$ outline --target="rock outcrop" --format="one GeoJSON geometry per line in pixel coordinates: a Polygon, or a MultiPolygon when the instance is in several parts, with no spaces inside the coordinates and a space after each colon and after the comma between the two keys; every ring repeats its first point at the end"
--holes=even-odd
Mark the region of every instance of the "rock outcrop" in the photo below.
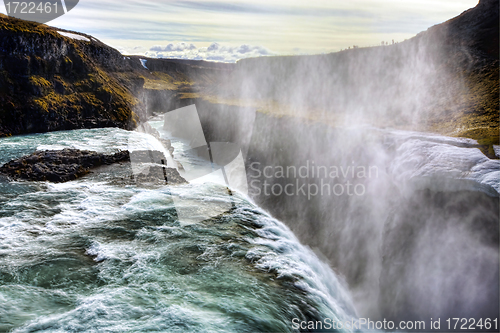
{"type": "MultiPolygon", "coordinates": [[[[9,162],[0,167],[0,173],[13,180],[46,181],[58,183],[74,180],[88,174],[92,168],[122,162],[130,162],[132,153],[134,161],[149,161],[149,157],[153,154],[164,156],[161,152],[143,151],[135,151],[131,153],[128,151],[121,151],[112,155],[108,155],[91,151],[72,149],[54,150],[37,151],[32,154],[9,162]]],[[[168,185],[182,184],[187,182],[179,173],[176,169],[158,165],[146,165],[146,167],[140,172],[131,177],[139,184],[149,183],[168,185]]]]}
{"type": "Polygon", "coordinates": [[[5,175],[14,180],[22,179],[26,180],[39,181],[64,182],[74,180],[89,173],[91,168],[130,160],[129,151],[122,151],[112,155],[107,155],[95,152],[75,149],[64,149],[62,150],[53,150],[37,151],[32,154],[9,162],[0,167],[0,173],[5,175]]]}

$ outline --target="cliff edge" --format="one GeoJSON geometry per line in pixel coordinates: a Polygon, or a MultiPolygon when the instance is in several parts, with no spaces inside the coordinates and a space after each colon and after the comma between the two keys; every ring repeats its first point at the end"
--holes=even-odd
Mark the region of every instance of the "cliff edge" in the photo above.
{"type": "Polygon", "coordinates": [[[84,128],[107,127],[134,128],[143,107],[141,103],[133,94],[135,89],[142,86],[143,81],[134,74],[129,80],[122,80],[123,73],[132,73],[139,65],[123,56],[116,50],[87,35],[58,29],[41,24],[12,18],[0,14],[0,137],[27,133],[84,128]]]}

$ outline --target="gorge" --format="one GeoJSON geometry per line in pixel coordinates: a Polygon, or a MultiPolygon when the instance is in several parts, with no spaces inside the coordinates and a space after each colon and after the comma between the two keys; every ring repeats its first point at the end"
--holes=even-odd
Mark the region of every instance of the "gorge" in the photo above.
{"type": "Polygon", "coordinates": [[[253,58],[232,64],[125,56],[90,36],[74,32],[87,40],[66,37],[56,28],[0,16],[0,164],[43,149],[86,149],[108,154],[128,149],[158,150],[162,143],[156,139],[171,139],[175,158],[187,167],[197,163],[186,144],[163,130],[163,114],[195,103],[206,142],[232,142],[241,147],[250,193],[238,193],[229,200],[223,188],[208,184],[193,184],[168,187],[142,187],[122,181],[132,174],[130,164],[104,166],[95,174],[64,184],[1,181],[0,238],[0,300],[17,306],[0,305],[0,331],[89,330],[94,326],[111,331],[160,329],[238,331],[292,331],[291,319],[320,320],[326,317],[400,321],[456,318],[499,318],[499,222],[500,164],[499,155],[498,1],[483,0],[475,7],[404,42],[378,47],[352,49],[326,55],[253,58]],[[231,201],[232,209],[199,225],[178,226],[173,198],[189,198],[184,204],[193,215],[231,201]],[[264,192],[263,186],[285,189],[288,184],[319,190],[327,183],[330,189],[349,184],[363,186],[363,193],[332,192],[310,195],[264,192]],[[303,177],[298,172],[269,177],[262,170],[295,169],[311,165],[340,170],[378,170],[365,177],[351,172],[303,177]],[[33,298],[41,306],[37,311],[28,305],[33,298]]]}

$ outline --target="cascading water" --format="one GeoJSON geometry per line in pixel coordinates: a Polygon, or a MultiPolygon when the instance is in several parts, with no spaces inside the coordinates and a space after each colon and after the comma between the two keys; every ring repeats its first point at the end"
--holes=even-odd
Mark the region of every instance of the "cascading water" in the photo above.
{"type": "MultiPolygon", "coordinates": [[[[255,205],[246,197],[236,193],[230,197],[219,195],[221,185],[210,183],[173,186],[140,187],[130,180],[132,173],[130,163],[102,167],[82,179],[62,184],[52,184],[44,182],[10,182],[2,178],[0,187],[0,331],[27,332],[67,332],[74,331],[125,332],[157,331],[170,332],[219,332],[294,331],[291,320],[321,320],[325,318],[348,320],[356,315],[344,285],[328,266],[319,260],[311,250],[301,245],[289,229],[255,205]],[[230,211],[196,224],[181,226],[177,220],[174,197],[189,198],[194,210],[197,202],[223,203],[228,200],[235,204],[230,211]]],[[[141,133],[112,129],[94,129],[21,136],[4,139],[0,142],[0,164],[38,149],[79,148],[109,153],[133,147],[143,149],[158,143],[154,138],[141,133]]],[[[184,143],[173,141],[177,153],[189,164],[189,158],[182,149],[184,143]]]]}
{"type": "MultiPolygon", "coordinates": [[[[150,156],[143,161],[130,153],[131,162],[100,167],[82,179],[62,184],[0,179],[0,332],[263,332],[318,331],[316,324],[327,319],[346,322],[361,316],[380,321],[422,321],[421,331],[429,331],[432,318],[444,325],[450,317],[476,321],[489,331],[498,331],[499,300],[499,219],[500,167],[498,137],[498,0],[480,0],[477,6],[406,41],[380,47],[363,47],[325,55],[245,59],[230,67],[183,61],[123,56],[87,36],[81,38],[40,28],[33,34],[29,24],[6,26],[0,76],[3,103],[1,135],[87,126],[128,126],[155,113],[197,102],[205,139],[195,145],[160,130],[164,122],[152,120],[141,129],[147,133],[111,129],[78,130],[0,139],[0,165],[39,149],[79,148],[109,153],[127,149],[150,156]],[[161,170],[167,181],[166,167],[179,169],[190,184],[171,186],[163,184],[145,185],[133,177],[144,170],[161,170]],[[216,151],[222,146],[240,159],[226,170],[226,164],[217,165],[216,151]],[[161,141],[146,132],[153,126],[175,147],[175,161],[161,141]],[[243,164],[246,168],[243,194],[231,182],[243,164]],[[241,146],[236,156],[231,145],[216,145],[222,142],[241,146]],[[144,151],[160,151],[160,160],[144,151]],[[137,119],[128,111],[135,104],[137,119]],[[144,107],[129,92],[142,99],[144,107]],[[294,323],[310,321],[307,327],[294,323]]],[[[336,330],[351,332],[359,329],[344,327],[336,330]]]]}

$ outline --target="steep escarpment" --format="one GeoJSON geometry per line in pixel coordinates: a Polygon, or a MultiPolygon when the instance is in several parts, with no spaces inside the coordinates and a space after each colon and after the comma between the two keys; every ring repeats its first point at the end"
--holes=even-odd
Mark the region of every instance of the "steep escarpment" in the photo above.
{"type": "MultiPolygon", "coordinates": [[[[246,160],[251,193],[257,203],[288,224],[301,241],[323,255],[345,278],[354,296],[360,315],[371,318],[408,320],[436,318],[492,318],[498,314],[498,197],[491,185],[498,186],[498,161],[489,160],[477,148],[488,154],[493,143],[498,141],[498,47],[498,18],[497,1],[482,1],[477,7],[446,23],[436,26],[408,41],[380,47],[356,49],[328,55],[296,57],[278,57],[244,60],[235,65],[213,65],[201,62],[123,57],[89,37],[87,42],[52,36],[81,51],[80,58],[68,56],[78,69],[65,72],[63,62],[55,63],[73,97],[94,96],[101,87],[123,86],[126,93],[133,94],[147,106],[148,114],[138,114],[143,119],[154,112],[165,112],[183,105],[196,103],[207,141],[240,143],[246,160]],[[372,175],[352,173],[305,177],[273,175],[269,178],[263,169],[297,170],[312,163],[323,170],[365,168],[378,170],[372,175]],[[482,146],[472,141],[412,132],[389,130],[382,127],[428,131],[477,139],[482,146]],[[363,195],[348,195],[353,185],[361,185],[363,195]],[[97,85],[79,83],[88,82],[94,73],[100,74],[97,85]]],[[[50,92],[33,90],[24,92],[27,101],[39,95],[52,102],[51,89],[63,91],[49,74],[33,76],[28,72],[11,74],[17,80],[30,79],[50,92]]],[[[29,61],[15,68],[32,68],[34,48],[26,47],[29,61]]],[[[163,168],[146,171],[162,181],[163,168]]],[[[17,49],[24,47],[22,43],[8,53],[10,57],[17,55],[17,49]]],[[[12,81],[19,90],[29,83],[12,81]]],[[[84,109],[76,109],[76,119],[81,119],[84,109]]],[[[47,110],[58,110],[59,104],[48,105],[47,110]]]]}
{"type": "MultiPolygon", "coordinates": [[[[417,36],[416,39],[426,38],[432,40],[434,44],[442,50],[440,61],[443,67],[450,75],[452,79],[448,84],[448,89],[456,94],[450,96],[454,101],[455,108],[446,112],[436,113],[434,118],[429,121],[429,128],[434,131],[455,136],[461,136],[476,139],[481,144],[488,147],[487,151],[482,150],[489,156],[495,156],[491,145],[499,143],[499,27],[499,2],[495,0],[480,0],[477,6],[442,24],[432,27],[428,31],[417,36]]],[[[449,102],[445,107],[453,104],[449,102]]]]}
{"type": "Polygon", "coordinates": [[[135,127],[143,107],[133,93],[142,87],[144,81],[137,75],[126,76],[141,65],[125,58],[117,51],[86,35],[66,32],[40,24],[7,17],[2,14],[0,21],[0,136],[69,129],[103,127],[111,126],[130,129],[135,127]]]}
{"type": "Polygon", "coordinates": [[[498,313],[498,211],[498,179],[499,161],[489,159],[478,150],[479,146],[473,140],[422,133],[368,127],[339,128],[290,116],[282,117],[249,109],[197,100],[196,104],[206,139],[212,142],[234,142],[240,144],[245,158],[249,194],[256,203],[287,224],[302,243],[307,244],[329,262],[346,279],[360,315],[374,319],[407,320],[468,316],[475,318],[498,313]]]}

